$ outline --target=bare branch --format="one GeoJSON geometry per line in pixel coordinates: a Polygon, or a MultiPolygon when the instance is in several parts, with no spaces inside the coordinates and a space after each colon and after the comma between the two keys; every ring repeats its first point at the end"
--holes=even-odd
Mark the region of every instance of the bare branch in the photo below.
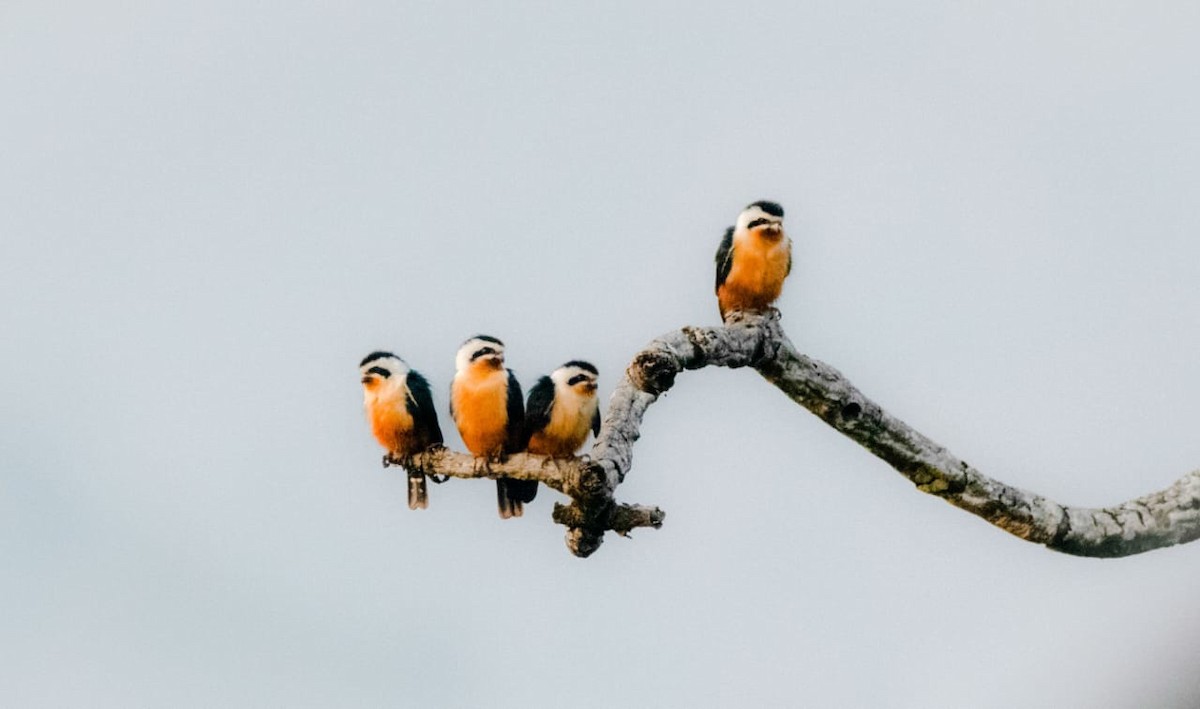
{"type": "Polygon", "coordinates": [[[421,472],[464,479],[505,477],[521,480],[536,480],[564,494],[571,495],[577,490],[584,461],[576,458],[559,459],[526,453],[515,454],[500,462],[487,463],[470,455],[453,451],[446,448],[436,448],[416,455],[406,460],[389,459],[390,463],[421,472]]]}
{"type": "Polygon", "coordinates": [[[781,331],[778,356],[758,368],[762,375],[798,403],[893,467],[916,485],[919,490],[939,497],[1023,539],[1072,555],[1099,557],[1127,556],[1200,538],[1200,470],[1189,473],[1164,490],[1107,508],[1072,508],[988,477],[892,415],[861,393],[833,367],[798,353],[781,331]]]}
{"type": "Polygon", "coordinates": [[[607,530],[624,535],[636,527],[660,527],[666,515],[659,508],[618,504],[613,493],[632,467],[632,453],[646,409],[673,385],[679,372],[708,366],[751,367],[798,403],[896,469],[924,492],[935,495],[1021,538],[1069,554],[1098,557],[1125,556],[1200,538],[1200,470],[1190,473],[1165,490],[1108,508],[1070,508],[987,477],[867,398],[834,368],[797,352],[780,327],[777,310],[762,314],[729,313],[724,327],[686,327],[655,339],[635,356],[612,395],[600,434],[588,458],[556,459],[521,453],[485,468],[473,457],[443,449],[421,454],[402,464],[417,470],[463,478],[500,476],[539,481],[573,498],[570,504],[555,504],[552,519],[568,527],[567,546],[575,554],[585,558],[599,547],[607,530]]]}

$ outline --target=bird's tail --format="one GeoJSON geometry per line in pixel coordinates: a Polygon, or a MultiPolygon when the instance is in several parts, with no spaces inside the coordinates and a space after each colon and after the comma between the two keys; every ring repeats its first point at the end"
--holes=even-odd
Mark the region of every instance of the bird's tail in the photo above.
{"type": "Polygon", "coordinates": [[[519,503],[526,503],[531,502],[535,499],[538,489],[538,482],[535,480],[519,480],[509,479],[508,484],[508,492],[510,499],[516,500],[519,503]]]}
{"type": "Polygon", "coordinates": [[[408,475],[408,505],[410,509],[428,509],[428,500],[425,474],[410,472],[408,475]]]}
{"type": "Polygon", "coordinates": [[[497,498],[499,515],[503,519],[508,519],[512,517],[519,517],[523,515],[523,505],[521,500],[513,496],[512,491],[512,485],[518,482],[507,478],[500,478],[496,480],[497,490],[497,498]]]}

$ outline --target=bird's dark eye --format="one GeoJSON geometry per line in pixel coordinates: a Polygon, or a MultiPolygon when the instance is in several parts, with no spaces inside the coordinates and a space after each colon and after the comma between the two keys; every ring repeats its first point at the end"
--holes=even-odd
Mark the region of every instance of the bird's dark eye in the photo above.
{"type": "Polygon", "coordinates": [[[492,354],[496,354],[496,350],[491,347],[484,347],[472,353],[471,360],[473,361],[483,356],[492,354]]]}
{"type": "Polygon", "coordinates": [[[752,229],[758,226],[761,226],[770,223],[770,220],[763,218],[759,218],[752,221],[748,224],[748,229],[752,229]]]}
{"type": "Polygon", "coordinates": [[[388,378],[391,376],[391,372],[384,368],[376,366],[369,369],[367,374],[376,374],[384,378],[388,378]]]}
{"type": "Polygon", "coordinates": [[[588,380],[588,377],[585,375],[577,375],[568,379],[568,385],[571,386],[588,380]]]}

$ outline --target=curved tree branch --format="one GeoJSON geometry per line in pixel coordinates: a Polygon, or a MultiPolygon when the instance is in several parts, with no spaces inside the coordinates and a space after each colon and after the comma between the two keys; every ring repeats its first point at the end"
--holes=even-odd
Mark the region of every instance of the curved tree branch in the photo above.
{"type": "Polygon", "coordinates": [[[686,327],[655,339],[636,355],[612,395],[602,428],[589,457],[555,460],[531,454],[517,454],[486,470],[478,470],[472,457],[442,449],[421,454],[401,464],[426,472],[465,478],[502,476],[540,481],[573,499],[569,504],[556,503],[552,518],[568,527],[567,544],[572,553],[585,558],[599,547],[608,529],[624,535],[635,527],[660,527],[665,515],[659,508],[618,504],[613,494],[632,466],[632,452],[646,408],[671,387],[678,373],[707,366],[752,367],[800,405],[889,464],[926,493],[938,496],[1018,537],[1072,555],[1117,558],[1200,538],[1200,470],[1189,473],[1166,489],[1109,508],[1071,508],[987,477],[867,398],[834,368],[797,352],[779,325],[778,310],[762,314],[730,313],[724,327],[686,327]]]}

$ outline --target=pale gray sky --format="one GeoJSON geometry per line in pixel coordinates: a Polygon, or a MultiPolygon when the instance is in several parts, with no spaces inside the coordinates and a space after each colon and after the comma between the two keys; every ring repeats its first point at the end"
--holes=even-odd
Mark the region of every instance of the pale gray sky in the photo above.
{"type": "Polygon", "coordinates": [[[591,560],[571,558],[548,514],[556,494],[545,490],[520,521],[498,520],[490,482],[434,486],[428,512],[406,510],[403,475],[382,469],[362,416],[356,362],[373,348],[393,349],[430,378],[443,413],[456,345],[478,331],[501,336],[524,383],[577,356],[600,366],[604,400],[629,357],[651,337],[686,324],[715,324],[711,258],[723,229],[750,200],[774,198],[785,205],[797,263],[779,306],[796,345],[842,370],[866,393],[988,474],[1070,504],[1109,504],[1159,489],[1200,464],[1200,209],[1200,11],[1191,3],[631,3],[69,3],[9,1],[0,7],[0,452],[0,696],[12,707],[130,706],[695,707],[1193,707],[1200,699],[1200,544],[1114,561],[1072,559],[1017,540],[924,494],[745,370],[689,373],[649,413],[621,499],[664,507],[667,526],[609,540],[591,560]]]}

